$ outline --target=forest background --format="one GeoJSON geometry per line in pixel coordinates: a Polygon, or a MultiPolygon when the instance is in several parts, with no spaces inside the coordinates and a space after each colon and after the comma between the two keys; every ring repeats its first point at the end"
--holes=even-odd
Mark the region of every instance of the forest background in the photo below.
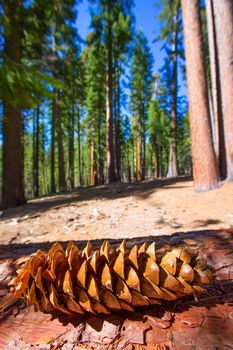
{"type": "MultiPolygon", "coordinates": [[[[187,98],[182,12],[180,1],[161,0],[156,2],[134,0],[93,0],[80,2],[73,0],[53,0],[45,4],[44,0],[30,1],[11,0],[0,2],[1,56],[1,144],[3,157],[1,163],[2,202],[4,206],[12,206],[23,203],[26,199],[85,186],[114,182],[139,182],[148,178],[173,177],[180,175],[192,175],[197,151],[191,153],[191,147],[187,98]]],[[[211,135],[202,135],[203,145],[200,150],[210,156],[203,171],[206,181],[196,181],[196,189],[206,190],[215,187],[219,179],[231,178],[231,168],[226,163],[225,146],[220,147],[215,116],[215,106],[214,87],[211,75],[210,44],[205,3],[195,1],[195,6],[191,11],[198,14],[202,38],[204,63],[202,86],[207,87],[208,99],[208,116],[211,127],[211,135]],[[214,146],[215,156],[211,153],[214,146]]],[[[200,125],[205,120],[200,110],[200,125]]],[[[197,137],[193,142],[197,150],[198,142],[197,137]]],[[[197,170],[194,175],[198,178],[197,170]]]]}

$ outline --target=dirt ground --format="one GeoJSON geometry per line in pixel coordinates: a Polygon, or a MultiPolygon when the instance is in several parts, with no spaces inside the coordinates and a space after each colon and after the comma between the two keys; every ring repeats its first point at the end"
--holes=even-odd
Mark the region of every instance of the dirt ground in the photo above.
{"type": "Polygon", "coordinates": [[[194,193],[193,184],[189,179],[180,178],[175,180],[167,180],[147,181],[140,184],[117,184],[80,189],[71,193],[59,194],[32,200],[23,206],[6,210],[0,213],[0,244],[7,244],[11,243],[20,244],[75,240],[88,240],[108,238],[118,239],[151,236],[170,235],[176,232],[183,232],[207,229],[219,229],[233,227],[233,183],[224,183],[217,189],[204,193],[194,193]]]}

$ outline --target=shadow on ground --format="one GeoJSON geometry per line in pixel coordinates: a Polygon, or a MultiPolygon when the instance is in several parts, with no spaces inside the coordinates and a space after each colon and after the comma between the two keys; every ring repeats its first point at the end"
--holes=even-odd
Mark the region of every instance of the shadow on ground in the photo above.
{"type": "Polygon", "coordinates": [[[51,209],[56,209],[73,204],[74,205],[79,205],[84,201],[88,201],[96,199],[104,199],[109,200],[128,197],[129,196],[134,196],[141,199],[146,199],[157,189],[161,188],[166,189],[170,189],[173,184],[181,183],[174,188],[183,188],[185,187],[184,183],[190,181],[191,177],[177,177],[179,178],[167,179],[150,180],[139,183],[120,183],[96,186],[79,189],[71,192],[58,193],[56,194],[28,201],[29,202],[17,208],[11,208],[4,210],[0,218],[0,221],[10,219],[14,217],[20,218],[26,215],[32,217],[51,209]]]}

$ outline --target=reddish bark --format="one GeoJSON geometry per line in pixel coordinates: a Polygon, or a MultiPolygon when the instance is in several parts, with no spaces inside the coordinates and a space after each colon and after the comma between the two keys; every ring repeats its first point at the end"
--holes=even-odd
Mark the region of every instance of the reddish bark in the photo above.
{"type": "Polygon", "coordinates": [[[204,55],[202,41],[202,35],[201,28],[199,2],[198,0],[181,0],[184,29],[184,34],[186,62],[190,119],[190,123],[192,146],[193,168],[194,183],[196,191],[204,191],[212,189],[218,186],[218,174],[212,139],[208,102],[208,94],[206,74],[204,60],[204,55]]]}
{"type": "Polygon", "coordinates": [[[213,3],[216,27],[217,43],[219,66],[221,89],[222,104],[224,125],[224,129],[226,145],[227,175],[227,180],[233,181],[233,119],[232,115],[233,111],[233,4],[232,0],[215,0],[213,3]]]}
{"type": "Polygon", "coordinates": [[[213,0],[206,0],[207,26],[208,24],[208,37],[210,56],[211,76],[212,90],[213,102],[214,124],[214,141],[216,156],[218,162],[221,179],[225,179],[227,175],[226,162],[225,140],[223,122],[222,108],[221,93],[220,78],[219,73],[219,65],[217,45],[216,36],[216,26],[215,22],[213,4],[213,0]]]}

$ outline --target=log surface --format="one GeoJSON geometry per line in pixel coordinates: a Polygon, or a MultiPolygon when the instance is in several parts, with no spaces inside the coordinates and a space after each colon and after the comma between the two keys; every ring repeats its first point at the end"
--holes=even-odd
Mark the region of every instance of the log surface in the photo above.
{"type": "MultiPolygon", "coordinates": [[[[91,315],[70,318],[56,314],[48,315],[28,309],[21,301],[11,307],[7,312],[0,316],[0,349],[60,349],[64,350],[77,349],[143,349],[172,350],[233,349],[233,229],[214,231],[199,231],[188,233],[181,233],[166,237],[148,237],[148,243],[156,240],[158,247],[166,245],[182,245],[190,248],[207,256],[209,264],[216,268],[216,277],[215,284],[209,287],[206,293],[196,299],[189,297],[170,302],[162,306],[158,305],[140,310],[134,313],[128,313],[122,312],[108,316],[98,317],[91,315]]],[[[51,243],[42,244],[10,245],[0,246],[0,297],[7,293],[7,284],[17,268],[27,257],[38,249],[49,250],[51,243]]],[[[142,238],[137,238],[128,241],[129,247],[143,242],[142,238]]],[[[94,241],[92,246],[96,247],[100,245],[101,241],[94,241]]],[[[77,244],[82,247],[87,242],[83,241],[77,244]]],[[[119,241],[111,241],[113,246],[119,244],[119,241]]]]}

